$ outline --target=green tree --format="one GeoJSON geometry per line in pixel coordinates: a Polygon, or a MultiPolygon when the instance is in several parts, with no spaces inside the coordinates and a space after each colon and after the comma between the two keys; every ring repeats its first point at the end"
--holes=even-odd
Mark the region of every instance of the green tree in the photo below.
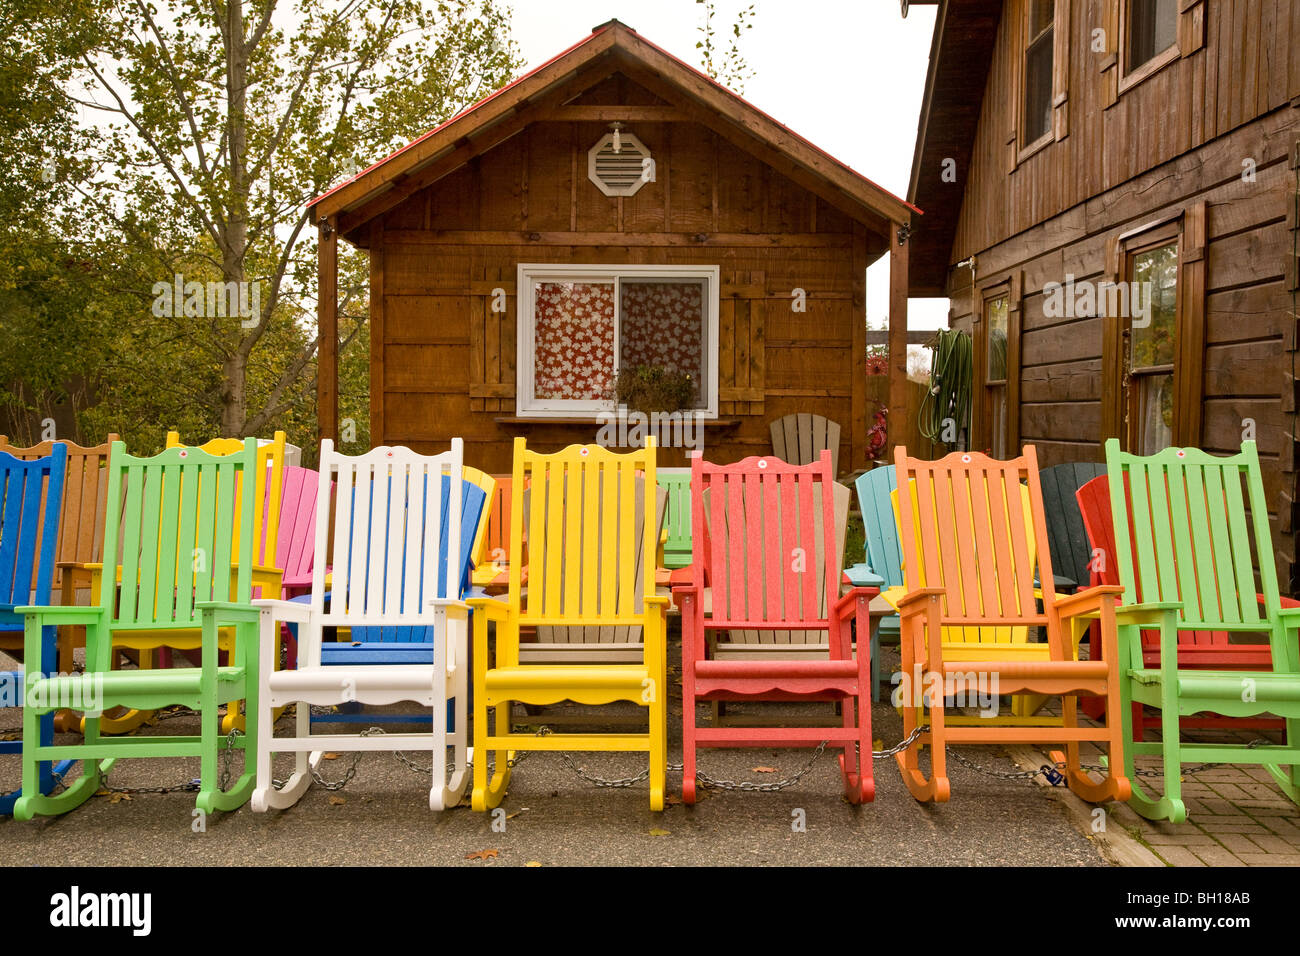
{"type": "MultiPolygon", "coordinates": [[[[149,0],[123,0],[94,6],[95,42],[79,53],[73,71],[51,77],[95,127],[84,177],[69,180],[85,232],[111,257],[121,308],[107,371],[116,372],[110,404],[184,428],[218,427],[224,435],[250,435],[294,419],[306,429],[317,341],[314,319],[315,243],[305,208],[307,201],[506,82],[522,64],[509,34],[508,11],[492,0],[298,0],[284,10],[278,0],[174,0],[161,8],[149,0]],[[197,316],[177,301],[160,301],[161,288],[191,281],[237,290],[249,314],[230,315],[229,302],[207,300],[197,316]]],[[[348,356],[368,313],[364,283],[341,289],[348,356]]],[[[354,260],[365,257],[354,253],[341,264],[342,274],[365,278],[354,260]]]]}
{"type": "Polygon", "coordinates": [[[725,46],[714,25],[714,19],[717,14],[715,0],[696,0],[696,3],[704,7],[704,21],[697,28],[700,38],[695,45],[701,52],[701,66],[709,76],[735,92],[743,95],[745,83],[755,75],[740,51],[740,42],[745,32],[751,29],[756,7],[752,4],[738,11],[736,19],[731,25],[729,31],[730,35],[725,46]]]}

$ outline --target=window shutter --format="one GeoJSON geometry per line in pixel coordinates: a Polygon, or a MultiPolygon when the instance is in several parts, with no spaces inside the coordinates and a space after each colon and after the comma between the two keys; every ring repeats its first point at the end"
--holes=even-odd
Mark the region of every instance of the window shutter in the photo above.
{"type": "Polygon", "coordinates": [[[1205,35],[1205,0],[1179,0],[1179,17],[1177,29],[1177,42],[1181,56],[1187,56],[1203,47],[1205,35]]]}
{"type": "MultiPolygon", "coordinates": [[[[1103,374],[1101,400],[1102,441],[1114,437],[1121,437],[1122,411],[1123,342],[1120,317],[1107,316],[1103,297],[1099,296],[1095,312],[1102,322],[1102,362],[1103,374]]],[[[1102,280],[1114,283],[1120,279],[1120,242],[1117,234],[1106,241],[1105,265],[1102,280]]]]}
{"type": "Polygon", "coordinates": [[[515,359],[516,345],[516,284],[513,278],[503,279],[499,268],[475,267],[469,287],[470,363],[470,406],[472,411],[488,411],[515,412],[516,379],[515,359]],[[503,299],[499,292],[504,293],[504,310],[493,309],[503,299]]]}
{"type": "MultiPolygon", "coordinates": [[[[1118,99],[1119,17],[1119,4],[1125,0],[1105,0],[1105,11],[1102,27],[1106,49],[1104,53],[1099,55],[1099,69],[1101,74],[1102,88],[1101,100],[1103,108],[1114,106],[1118,99]]],[[[1089,39],[1089,50],[1091,51],[1094,38],[1090,32],[1089,39]]]]}
{"type": "Polygon", "coordinates": [[[722,272],[719,322],[718,371],[719,415],[755,415],[764,413],[766,360],[765,343],[766,278],[764,272],[722,272]]]}
{"type": "Polygon", "coordinates": [[[1206,266],[1206,204],[1198,201],[1185,210],[1179,249],[1179,276],[1182,312],[1178,326],[1179,341],[1178,345],[1180,386],[1175,400],[1181,405],[1175,442],[1182,445],[1200,447],[1203,413],[1203,384],[1205,324],[1206,266]]]}
{"type": "Polygon", "coordinates": [[[1020,447],[1021,328],[1022,324],[1023,271],[1019,269],[1012,271],[1009,280],[1008,299],[1007,364],[1007,449],[1013,452],[1020,447]]]}
{"type": "Polygon", "coordinates": [[[1069,60],[1071,32],[1070,0],[1056,0],[1055,10],[1053,64],[1053,128],[1055,141],[1060,141],[1068,135],[1068,100],[1069,60]]]}

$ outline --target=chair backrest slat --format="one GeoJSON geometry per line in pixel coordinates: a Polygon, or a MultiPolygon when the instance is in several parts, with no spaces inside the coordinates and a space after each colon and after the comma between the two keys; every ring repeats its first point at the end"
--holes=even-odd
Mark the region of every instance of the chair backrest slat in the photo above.
{"type": "Polygon", "coordinates": [[[664,546],[664,566],[673,569],[689,565],[691,558],[690,468],[659,468],[657,472],[657,481],[667,496],[665,523],[667,537],[664,546]]]}
{"type": "Polygon", "coordinates": [[[1258,627],[1272,619],[1280,604],[1267,520],[1267,507],[1255,444],[1245,441],[1239,454],[1220,458],[1192,448],[1169,448],[1145,458],[1120,451],[1117,440],[1106,442],[1109,501],[1119,582],[1126,588],[1126,602],[1147,601],[1181,602],[1181,620],[1187,629],[1204,630],[1258,627]],[[1256,594],[1263,594],[1263,616],[1256,594]],[[1259,567],[1259,582],[1254,578],[1256,562],[1259,567]]]}
{"type": "Polygon", "coordinates": [[[462,440],[456,438],[450,451],[434,456],[420,455],[406,448],[382,446],[356,457],[336,453],[332,441],[323,441],[316,497],[317,517],[312,600],[326,622],[350,626],[356,621],[357,640],[431,641],[429,599],[435,597],[460,598],[464,593],[490,491],[464,476],[462,440]],[[333,561],[330,608],[324,613],[324,581],[329,545],[325,527],[331,482],[335,486],[333,561]]]}
{"type": "MultiPolygon", "coordinates": [[[[943,608],[945,615],[968,620],[967,627],[945,627],[944,641],[1021,642],[1027,638],[1024,626],[999,626],[1000,621],[1035,622],[1043,619],[1034,599],[1036,571],[1050,580],[1051,568],[1033,445],[1026,447],[1023,457],[1003,462],[975,453],[954,453],[935,463],[908,458],[903,447],[895,451],[899,486],[893,493],[902,545],[904,578],[907,590],[936,586],[944,589],[943,608]]],[[[1051,587],[1044,589],[1044,604],[1053,600],[1051,587]]]]}
{"type": "MultiPolygon", "coordinates": [[[[0,451],[0,604],[25,605],[45,605],[50,603],[67,469],[67,449],[61,444],[55,444],[47,456],[24,459],[0,451]]],[[[22,625],[15,615],[0,612],[0,626],[13,630],[22,625]]]]}
{"type": "Polygon", "coordinates": [[[891,464],[864,473],[856,479],[855,485],[863,523],[865,543],[865,558],[874,573],[883,578],[885,587],[901,586],[903,582],[898,531],[890,494],[896,487],[895,467],[891,464]]]}
{"type": "Polygon", "coordinates": [[[1082,588],[1089,581],[1090,548],[1076,496],[1077,491],[1086,483],[1105,473],[1105,464],[1094,462],[1071,462],[1042,469],[1040,477],[1052,564],[1058,574],[1066,576],[1082,588]]]}
{"type": "MultiPolygon", "coordinates": [[[[655,478],[655,448],[651,440],[643,450],[621,455],[595,445],[573,446],[549,455],[529,451],[523,439],[516,439],[512,491],[512,528],[510,544],[511,595],[518,595],[525,526],[528,539],[528,588],[521,613],[525,622],[550,627],[618,629],[643,612],[644,598],[654,593],[654,562],[662,511],[655,478]]],[[[577,631],[575,639],[586,642],[602,640],[599,631],[577,631]]],[[[547,630],[565,641],[571,639],[568,631],[547,630]]]]}
{"type": "Polygon", "coordinates": [[[319,475],[317,471],[296,466],[285,466],[284,480],[277,534],[277,545],[274,566],[282,570],[286,582],[304,583],[310,579],[313,563],[315,537],[316,503],[319,475]]]}
{"type": "MultiPolygon", "coordinates": [[[[846,516],[849,491],[831,480],[829,451],[824,451],[817,462],[803,466],[792,465],[776,457],[752,457],[731,465],[715,465],[697,458],[692,463],[693,563],[700,568],[712,591],[712,621],[717,624],[791,624],[823,622],[838,593],[843,540],[842,518],[846,516]]],[[[773,635],[732,632],[732,642],[771,642],[773,635]]]]}
{"type": "MultiPolygon", "coordinates": [[[[285,468],[286,448],[294,446],[288,446],[284,431],[276,431],[272,440],[261,440],[258,445],[258,468],[254,483],[255,519],[255,563],[262,566],[283,567],[273,564],[280,554],[278,539],[285,468]]],[[[244,439],[219,437],[212,439],[196,447],[210,454],[219,456],[242,451],[244,439]]],[[[165,448],[184,447],[178,432],[168,431],[165,448]]],[[[236,524],[231,537],[238,538],[241,529],[236,524]]],[[[241,511],[240,505],[236,502],[236,515],[241,511]]]]}
{"type": "Polygon", "coordinates": [[[817,462],[823,450],[830,450],[833,473],[838,475],[839,449],[841,428],[839,424],[820,415],[809,413],[793,413],[770,422],[769,429],[774,456],[790,464],[801,465],[817,462]]]}
{"type": "Polygon", "coordinates": [[[29,447],[12,447],[5,435],[0,435],[0,451],[22,460],[30,461],[48,457],[57,448],[64,448],[66,467],[56,541],[54,580],[52,587],[58,589],[62,582],[63,570],[56,565],[61,562],[92,563],[101,560],[104,520],[107,496],[107,463],[111,446],[119,437],[111,433],[104,443],[96,446],[84,447],[68,441],[44,441],[29,447]]]}
{"type": "MultiPolygon", "coordinates": [[[[120,568],[120,596],[112,586],[101,587],[100,600],[116,626],[138,626],[165,629],[198,627],[197,602],[234,600],[246,604],[251,598],[251,565],[253,552],[254,498],[237,504],[239,483],[243,472],[256,468],[256,440],[247,439],[243,451],[218,458],[196,449],[172,448],[150,458],[129,457],[120,441],[113,445],[109,469],[108,501],[122,503],[105,516],[104,569],[120,568]],[[231,533],[237,519],[245,529],[235,541],[231,533]]],[[[108,642],[99,642],[97,667],[108,667],[108,642]]]]}

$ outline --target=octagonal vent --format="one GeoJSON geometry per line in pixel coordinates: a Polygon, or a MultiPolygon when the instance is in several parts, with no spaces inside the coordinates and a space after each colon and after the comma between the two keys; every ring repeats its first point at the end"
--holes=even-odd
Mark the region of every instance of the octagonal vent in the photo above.
{"type": "Polygon", "coordinates": [[[632,196],[648,181],[653,180],[653,165],[644,161],[651,159],[649,150],[636,136],[619,131],[620,147],[617,153],[614,148],[614,133],[606,133],[589,152],[589,178],[606,196],[632,196]]]}

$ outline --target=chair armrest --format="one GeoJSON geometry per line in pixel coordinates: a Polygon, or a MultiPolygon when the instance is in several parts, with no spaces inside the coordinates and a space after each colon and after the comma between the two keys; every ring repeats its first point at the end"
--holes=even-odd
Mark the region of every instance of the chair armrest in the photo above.
{"type": "Polygon", "coordinates": [[[459,599],[434,597],[428,599],[425,604],[429,607],[440,607],[469,609],[469,604],[465,601],[459,599]]]}
{"type": "Polygon", "coordinates": [[[946,589],[938,587],[918,588],[908,593],[898,600],[896,605],[901,617],[923,612],[925,602],[932,597],[940,597],[946,594],[946,589]]]}
{"type": "Polygon", "coordinates": [[[1061,619],[1068,619],[1091,611],[1098,610],[1107,602],[1114,603],[1117,607],[1125,589],[1119,585],[1100,585],[1068,595],[1055,595],[1054,609],[1061,619]]]}
{"type": "Polygon", "coordinates": [[[477,613],[481,613],[488,621],[508,621],[511,615],[511,610],[509,605],[490,597],[472,597],[466,602],[471,610],[477,613]]]}
{"type": "MultiPolygon", "coordinates": [[[[1300,601],[1286,596],[1280,596],[1280,604],[1283,609],[1292,608],[1300,608],[1300,601]]],[[[1261,604],[1265,601],[1264,597],[1261,593],[1256,595],[1261,604]]]]}
{"type": "Polygon", "coordinates": [[[247,603],[220,601],[199,601],[193,606],[202,613],[213,613],[218,619],[236,622],[255,622],[259,620],[261,612],[260,608],[247,603]]]}
{"type": "Polygon", "coordinates": [[[294,599],[290,600],[272,599],[254,599],[251,604],[257,609],[271,609],[275,620],[297,623],[310,623],[313,613],[310,604],[294,599]]]}
{"type": "Polygon", "coordinates": [[[862,563],[843,569],[842,577],[844,582],[854,587],[875,587],[878,593],[879,589],[884,583],[883,577],[872,571],[869,565],[862,563]]]}
{"type": "Polygon", "coordinates": [[[54,623],[67,624],[99,624],[103,619],[105,613],[103,607],[67,606],[15,606],[14,613],[26,616],[33,616],[41,620],[50,620],[54,623]]]}
{"type": "Polygon", "coordinates": [[[1178,602],[1151,602],[1147,603],[1120,606],[1116,611],[1117,623],[1125,625],[1158,625],[1165,615],[1176,612],[1182,609],[1182,604],[1178,602]]]}
{"type": "Polygon", "coordinates": [[[1282,607],[1279,613],[1281,619],[1285,626],[1290,627],[1300,627],[1300,606],[1282,607]]]}
{"type": "Polygon", "coordinates": [[[671,603],[672,599],[669,595],[662,595],[656,594],[643,597],[644,603],[648,605],[657,605],[661,607],[666,607],[671,603]]]}
{"type": "Polygon", "coordinates": [[[876,597],[879,593],[879,587],[859,587],[855,586],[837,599],[833,611],[835,617],[842,620],[855,614],[857,601],[861,598],[865,598],[868,602],[876,597]]]}

